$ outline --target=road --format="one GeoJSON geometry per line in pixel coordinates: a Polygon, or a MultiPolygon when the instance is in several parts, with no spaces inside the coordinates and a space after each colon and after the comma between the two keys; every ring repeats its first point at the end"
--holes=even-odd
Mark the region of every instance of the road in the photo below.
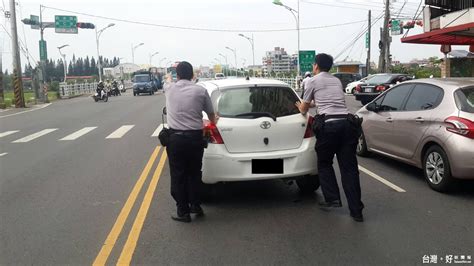
{"type": "MultiPolygon", "coordinates": [[[[165,102],[163,94],[134,97],[129,93],[119,97],[112,97],[108,103],[94,103],[88,96],[58,101],[40,110],[0,118],[0,265],[20,264],[89,265],[93,263],[167,265],[176,264],[211,265],[273,264],[284,265],[389,265],[422,264],[423,255],[437,255],[440,264],[446,255],[474,257],[474,182],[464,182],[461,187],[451,194],[440,194],[429,189],[419,169],[377,156],[359,159],[366,222],[357,224],[350,218],[346,207],[330,212],[321,211],[316,204],[322,198],[320,189],[314,196],[301,196],[295,185],[276,181],[220,184],[215,187],[213,199],[204,205],[206,216],[189,224],[176,223],[169,218],[176,208],[169,193],[170,179],[166,155],[154,136],[161,123],[161,110],[165,102]]],[[[352,112],[361,106],[350,96],[346,98],[352,112]]]]}

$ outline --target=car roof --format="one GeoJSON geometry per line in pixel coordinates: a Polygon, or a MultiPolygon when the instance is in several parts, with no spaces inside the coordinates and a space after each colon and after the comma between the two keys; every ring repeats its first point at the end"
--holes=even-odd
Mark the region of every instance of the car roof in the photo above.
{"type": "Polygon", "coordinates": [[[237,78],[233,79],[225,79],[215,80],[200,82],[197,84],[204,87],[211,92],[218,89],[223,89],[237,87],[243,87],[247,86],[250,87],[267,86],[290,87],[287,83],[277,80],[270,79],[254,78],[249,78],[249,80],[242,78],[237,78]]]}
{"type": "Polygon", "coordinates": [[[474,78],[432,78],[428,79],[417,79],[404,82],[405,83],[424,83],[434,85],[440,87],[444,89],[455,90],[462,87],[474,86],[474,78]]]}

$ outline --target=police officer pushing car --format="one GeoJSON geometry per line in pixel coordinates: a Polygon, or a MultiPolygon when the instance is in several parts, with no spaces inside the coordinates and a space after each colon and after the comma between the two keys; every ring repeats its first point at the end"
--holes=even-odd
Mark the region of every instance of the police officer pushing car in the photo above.
{"type": "Polygon", "coordinates": [[[346,106],[344,93],[340,80],[329,73],[333,63],[333,59],[330,55],[324,54],[317,54],[313,68],[315,76],[305,83],[305,91],[302,103],[298,102],[296,104],[302,114],[306,114],[313,100],[317,109],[317,114],[314,121],[313,130],[317,139],[315,147],[317,155],[318,171],[321,186],[325,200],[319,204],[324,209],[328,209],[342,207],[339,189],[334,170],[332,165],[335,154],[340,168],[342,185],[348,202],[351,217],[358,222],[363,222],[363,216],[362,212],[364,205],[361,200],[361,192],[357,159],[356,156],[356,149],[361,130],[361,119],[349,113],[346,106]]]}
{"type": "MultiPolygon", "coordinates": [[[[202,87],[191,81],[193,77],[193,66],[189,63],[184,61],[179,63],[176,69],[178,82],[174,83],[166,83],[165,89],[167,116],[167,121],[169,128],[169,140],[166,146],[169,159],[169,163],[171,180],[171,195],[175,199],[177,207],[177,215],[172,215],[172,219],[181,222],[191,222],[190,212],[198,216],[202,216],[204,213],[200,205],[200,190],[202,175],[201,171],[204,148],[206,145],[203,135],[203,117],[202,112],[206,112],[210,121],[215,124],[217,119],[215,115],[210,97],[207,91],[202,87]]],[[[168,82],[170,82],[170,76],[168,82]]]]}

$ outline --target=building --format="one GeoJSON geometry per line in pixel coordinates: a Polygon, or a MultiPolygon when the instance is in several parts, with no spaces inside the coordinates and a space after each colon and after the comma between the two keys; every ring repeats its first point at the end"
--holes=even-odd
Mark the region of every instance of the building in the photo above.
{"type": "Polygon", "coordinates": [[[263,59],[263,74],[268,75],[273,73],[277,74],[282,73],[286,73],[296,70],[296,55],[288,55],[284,48],[275,47],[273,51],[267,51],[265,56],[263,59]]]}
{"type": "Polygon", "coordinates": [[[340,62],[336,62],[334,65],[335,68],[336,66],[336,72],[359,73],[361,76],[365,76],[366,75],[365,70],[366,69],[365,64],[362,63],[358,61],[342,61],[340,62]]]}
{"type": "Polygon", "coordinates": [[[456,45],[462,45],[469,46],[469,51],[474,53],[474,1],[470,0],[425,0],[425,6],[423,10],[423,23],[424,33],[402,38],[402,43],[425,44],[440,45],[440,50],[445,56],[441,66],[442,70],[442,77],[461,76],[474,76],[474,59],[467,57],[459,59],[448,58],[448,55],[451,51],[451,46],[456,45]],[[456,69],[467,69],[467,71],[456,71],[456,69]]]}
{"type": "Polygon", "coordinates": [[[112,68],[104,68],[103,71],[105,77],[110,78],[121,78],[125,76],[128,76],[133,73],[143,68],[135,64],[129,63],[124,63],[116,66],[112,68]]]}

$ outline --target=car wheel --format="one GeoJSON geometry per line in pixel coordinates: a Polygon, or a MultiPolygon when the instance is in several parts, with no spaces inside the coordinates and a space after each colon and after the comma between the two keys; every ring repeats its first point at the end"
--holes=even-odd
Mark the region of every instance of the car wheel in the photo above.
{"type": "Polygon", "coordinates": [[[313,193],[319,188],[320,184],[319,177],[316,175],[307,175],[309,176],[304,176],[297,179],[296,182],[300,191],[305,194],[313,193]]]}
{"type": "Polygon", "coordinates": [[[150,93],[149,91],[149,95],[152,95],[153,94],[152,90],[150,93]]]}
{"type": "Polygon", "coordinates": [[[423,170],[425,178],[431,188],[436,191],[441,192],[446,192],[450,190],[453,186],[455,181],[452,177],[450,168],[450,164],[448,158],[446,154],[442,148],[438,146],[431,146],[426,152],[424,156],[423,165],[423,170]]]}
{"type": "Polygon", "coordinates": [[[351,92],[351,94],[355,94],[355,88],[353,88],[351,92]]]}
{"type": "Polygon", "coordinates": [[[357,155],[358,155],[362,157],[368,157],[370,154],[370,152],[368,151],[366,142],[364,134],[362,133],[358,140],[358,145],[357,143],[356,151],[357,155]]]}

